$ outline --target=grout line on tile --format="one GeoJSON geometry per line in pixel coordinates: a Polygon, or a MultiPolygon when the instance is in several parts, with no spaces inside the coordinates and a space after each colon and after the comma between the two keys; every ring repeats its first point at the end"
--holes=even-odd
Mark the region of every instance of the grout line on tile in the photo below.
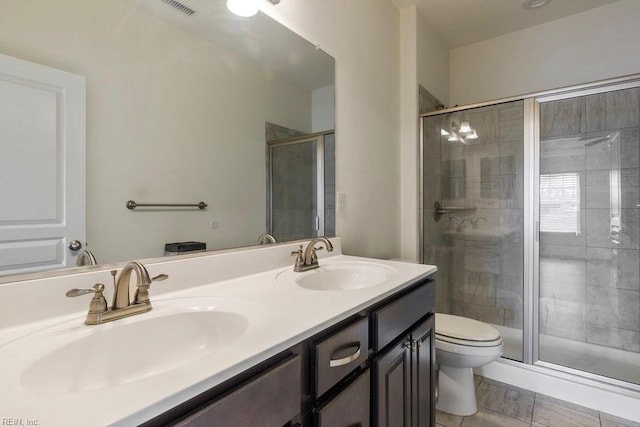
{"type": "Polygon", "coordinates": [[[533,418],[535,410],[537,399],[537,397],[538,393],[534,393],[534,400],[532,408],[531,415],[530,425],[534,424],[533,423],[533,418]]]}

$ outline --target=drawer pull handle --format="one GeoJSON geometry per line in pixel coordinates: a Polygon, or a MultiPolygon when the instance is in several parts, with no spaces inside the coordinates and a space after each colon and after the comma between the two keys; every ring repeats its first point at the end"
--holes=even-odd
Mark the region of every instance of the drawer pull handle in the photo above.
{"type": "Polygon", "coordinates": [[[361,351],[361,347],[359,342],[356,346],[356,350],[350,355],[346,357],[338,359],[330,359],[330,361],[329,366],[333,368],[334,367],[338,367],[346,365],[352,362],[357,359],[360,355],[361,351]]]}

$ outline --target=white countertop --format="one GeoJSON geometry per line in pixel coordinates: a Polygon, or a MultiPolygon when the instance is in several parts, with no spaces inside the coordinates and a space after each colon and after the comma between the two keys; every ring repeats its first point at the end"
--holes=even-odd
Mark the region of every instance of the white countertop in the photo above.
{"type": "MultiPolygon", "coordinates": [[[[321,265],[347,261],[371,261],[393,267],[397,272],[391,280],[375,287],[343,291],[317,291],[305,289],[292,283],[276,280],[278,274],[292,268],[281,267],[271,270],[188,288],[150,297],[155,308],[150,312],[98,326],[87,326],[83,324],[86,311],[0,329],[0,418],[20,418],[25,426],[29,420],[36,420],[39,426],[73,426],[134,425],[146,421],[219,384],[252,366],[298,343],[333,324],[342,320],[435,272],[437,267],[423,265],[337,255],[320,259],[321,265]],[[159,315],[178,299],[185,303],[209,298],[217,304],[232,299],[249,321],[246,332],[226,347],[168,371],[143,377],[127,383],[107,384],[103,387],[79,391],[68,385],[58,385],[55,378],[62,374],[52,366],[50,371],[35,377],[33,367],[42,353],[65,344],[65,335],[70,328],[77,334],[91,334],[94,328],[113,328],[116,322],[136,322],[159,315]]],[[[123,356],[138,364],[135,352],[122,345],[123,356]]],[[[164,335],[158,330],[157,339],[162,340],[164,335]]],[[[171,280],[179,280],[175,273],[171,280]]],[[[102,366],[91,366],[98,371],[102,366]]]]}

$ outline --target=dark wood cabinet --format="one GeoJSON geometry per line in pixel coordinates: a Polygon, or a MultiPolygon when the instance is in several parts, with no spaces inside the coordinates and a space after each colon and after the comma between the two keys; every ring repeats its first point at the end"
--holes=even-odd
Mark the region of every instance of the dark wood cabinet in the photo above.
{"type": "Polygon", "coordinates": [[[370,371],[367,369],[354,380],[343,390],[338,395],[334,397],[325,405],[317,409],[316,424],[319,427],[366,427],[370,426],[370,371]]]}
{"type": "Polygon", "coordinates": [[[301,391],[301,362],[299,356],[294,356],[270,369],[254,379],[240,386],[231,392],[202,407],[180,420],[169,424],[177,427],[197,427],[260,426],[283,426],[300,413],[301,391]]]}
{"type": "Polygon", "coordinates": [[[414,329],[411,334],[412,350],[412,360],[411,364],[412,368],[412,421],[411,425],[414,427],[426,427],[435,426],[435,406],[433,400],[435,393],[435,385],[436,381],[435,374],[435,316],[431,315],[423,322],[414,329]]]}
{"type": "Polygon", "coordinates": [[[314,382],[315,396],[320,397],[331,388],[368,359],[369,339],[369,326],[368,317],[363,317],[329,336],[314,344],[314,382]]]}
{"type": "Polygon", "coordinates": [[[433,281],[430,281],[425,284],[412,289],[397,297],[391,301],[375,308],[372,313],[372,323],[373,351],[378,352],[395,340],[428,313],[433,313],[435,309],[435,287],[433,281]]]}
{"type": "Polygon", "coordinates": [[[410,426],[410,405],[407,404],[411,397],[411,355],[407,348],[409,341],[408,336],[399,342],[384,354],[374,360],[373,366],[375,381],[375,393],[376,425],[381,427],[404,426],[410,426]]]}
{"type": "Polygon", "coordinates": [[[432,399],[435,394],[435,378],[434,315],[428,315],[407,334],[402,336],[390,348],[374,359],[373,366],[374,375],[375,425],[379,427],[426,427],[435,426],[435,412],[432,399]]]}
{"type": "Polygon", "coordinates": [[[279,427],[286,426],[317,427],[367,427],[371,425],[389,427],[422,427],[435,426],[434,331],[435,281],[429,277],[361,311],[209,390],[146,422],[142,426],[250,426],[279,427]]]}

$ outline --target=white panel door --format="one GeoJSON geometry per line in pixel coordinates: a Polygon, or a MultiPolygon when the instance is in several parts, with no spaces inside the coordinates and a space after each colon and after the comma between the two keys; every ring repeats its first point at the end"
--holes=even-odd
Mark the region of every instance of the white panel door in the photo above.
{"type": "Polygon", "coordinates": [[[85,81],[84,77],[0,54],[0,274],[24,273],[73,266],[80,251],[68,249],[69,243],[75,239],[85,244],[85,81]]]}

